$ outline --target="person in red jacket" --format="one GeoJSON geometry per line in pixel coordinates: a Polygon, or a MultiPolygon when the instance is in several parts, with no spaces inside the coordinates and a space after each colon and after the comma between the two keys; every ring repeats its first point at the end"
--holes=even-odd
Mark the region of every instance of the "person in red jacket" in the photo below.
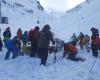
{"type": "Polygon", "coordinates": [[[39,27],[37,26],[36,25],[34,29],[29,31],[28,35],[28,39],[31,43],[31,52],[30,56],[33,57],[35,57],[37,53],[37,47],[39,34],[39,27]]]}
{"type": "Polygon", "coordinates": [[[22,37],[22,31],[20,27],[17,32],[17,36],[21,41],[22,37]]]}
{"type": "Polygon", "coordinates": [[[77,47],[73,44],[69,43],[71,44],[65,44],[64,47],[64,53],[63,57],[67,56],[65,55],[68,54],[68,59],[72,60],[73,61],[80,61],[78,60],[83,61],[85,60],[81,58],[77,58],[76,56],[78,51],[77,47]]]}
{"type": "Polygon", "coordinates": [[[92,55],[97,58],[98,56],[98,52],[100,44],[100,41],[99,36],[98,36],[94,34],[92,34],[91,39],[91,47],[93,55],[92,53],[92,55]]]}

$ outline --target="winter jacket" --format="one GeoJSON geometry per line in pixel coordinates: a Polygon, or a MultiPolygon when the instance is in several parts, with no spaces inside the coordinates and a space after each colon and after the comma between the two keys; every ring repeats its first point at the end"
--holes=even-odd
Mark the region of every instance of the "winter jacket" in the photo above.
{"type": "Polygon", "coordinates": [[[90,41],[90,37],[87,35],[85,35],[85,39],[88,44],[90,41]]]}
{"type": "Polygon", "coordinates": [[[22,37],[22,30],[19,28],[17,32],[17,36],[20,40],[22,37]]]}
{"type": "Polygon", "coordinates": [[[55,41],[54,41],[52,32],[47,28],[46,27],[42,29],[43,30],[39,32],[39,36],[38,45],[39,48],[49,48],[50,40],[54,45],[55,43],[55,41]]]}
{"type": "Polygon", "coordinates": [[[100,43],[100,41],[99,36],[93,34],[91,37],[91,44],[96,45],[100,43]]]}
{"type": "Polygon", "coordinates": [[[22,40],[24,43],[27,42],[28,38],[27,32],[25,32],[22,36],[22,40]]]}
{"type": "Polygon", "coordinates": [[[33,42],[37,42],[38,40],[39,33],[36,29],[32,29],[34,30],[29,31],[28,36],[28,40],[33,42]]]}
{"type": "Polygon", "coordinates": [[[14,39],[9,39],[11,40],[7,40],[5,43],[5,47],[8,49],[13,49],[11,50],[15,49],[18,49],[18,41],[14,39]]]}
{"type": "Polygon", "coordinates": [[[74,33],[71,38],[71,41],[75,41],[77,44],[78,40],[78,39],[76,35],[74,33]]]}
{"type": "Polygon", "coordinates": [[[3,34],[4,38],[4,42],[5,41],[11,38],[11,32],[9,31],[5,31],[3,34]]]}
{"type": "Polygon", "coordinates": [[[73,54],[76,53],[77,53],[78,50],[74,45],[70,44],[69,45],[65,45],[64,47],[64,51],[67,51],[73,54]]]}

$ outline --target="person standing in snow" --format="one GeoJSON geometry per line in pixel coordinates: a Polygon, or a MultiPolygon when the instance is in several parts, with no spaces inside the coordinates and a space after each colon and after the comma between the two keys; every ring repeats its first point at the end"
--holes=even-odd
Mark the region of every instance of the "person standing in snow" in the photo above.
{"type": "Polygon", "coordinates": [[[85,41],[85,45],[84,45],[86,50],[88,51],[86,52],[90,52],[90,36],[86,34],[85,36],[84,34],[85,41]]]}
{"type": "Polygon", "coordinates": [[[79,43],[78,44],[82,50],[84,49],[85,41],[84,35],[81,31],[80,34],[78,37],[79,43]]]}
{"type": "Polygon", "coordinates": [[[21,28],[18,28],[17,32],[17,36],[21,41],[22,37],[22,32],[21,28]]]}
{"type": "Polygon", "coordinates": [[[28,32],[26,30],[22,36],[22,39],[23,45],[27,45],[26,44],[28,40],[28,32]]]}
{"type": "Polygon", "coordinates": [[[31,41],[31,52],[30,56],[33,57],[35,57],[37,53],[37,47],[39,34],[39,27],[37,26],[35,26],[35,29],[34,29],[30,31],[29,30],[28,36],[28,40],[31,41]]]}
{"type": "Polygon", "coordinates": [[[92,33],[91,40],[91,47],[93,55],[92,53],[92,55],[97,58],[98,56],[98,52],[100,45],[99,33],[97,29],[95,28],[91,28],[92,33]]]}
{"type": "Polygon", "coordinates": [[[3,38],[4,43],[11,38],[11,34],[10,27],[7,27],[5,31],[4,30],[3,34],[4,40],[3,38]]]}
{"type": "Polygon", "coordinates": [[[18,45],[21,52],[21,44],[22,36],[22,32],[21,28],[18,28],[17,33],[17,37],[19,40],[19,44],[18,45]]]}
{"type": "Polygon", "coordinates": [[[55,42],[56,41],[54,41],[52,32],[50,30],[51,28],[49,24],[45,24],[47,25],[44,25],[43,29],[41,30],[39,34],[38,45],[38,54],[41,59],[41,64],[45,66],[46,66],[46,63],[48,55],[48,50],[50,42],[51,41],[54,46],[55,42]]]}
{"type": "Polygon", "coordinates": [[[78,38],[76,34],[74,32],[71,38],[71,41],[74,41],[77,45],[78,39],[78,38]]]}

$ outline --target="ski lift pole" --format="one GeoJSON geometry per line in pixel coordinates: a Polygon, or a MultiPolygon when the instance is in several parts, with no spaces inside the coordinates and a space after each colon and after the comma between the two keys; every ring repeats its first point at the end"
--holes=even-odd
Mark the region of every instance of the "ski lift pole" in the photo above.
{"type": "Polygon", "coordinates": [[[96,58],[90,70],[90,74],[91,72],[92,71],[95,64],[96,64],[97,58],[96,58]]]}

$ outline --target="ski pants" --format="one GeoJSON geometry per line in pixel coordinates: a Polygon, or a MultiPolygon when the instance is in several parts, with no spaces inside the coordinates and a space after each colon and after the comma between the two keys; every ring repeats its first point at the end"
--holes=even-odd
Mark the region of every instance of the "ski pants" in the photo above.
{"type": "Polygon", "coordinates": [[[48,53],[48,48],[39,48],[38,50],[38,54],[41,60],[41,64],[45,66],[47,61],[48,53]]]}
{"type": "Polygon", "coordinates": [[[18,55],[18,49],[16,48],[17,49],[13,49],[7,48],[7,50],[6,54],[5,59],[9,59],[10,54],[12,51],[13,57],[12,55],[12,59],[16,58],[18,55]]]}

